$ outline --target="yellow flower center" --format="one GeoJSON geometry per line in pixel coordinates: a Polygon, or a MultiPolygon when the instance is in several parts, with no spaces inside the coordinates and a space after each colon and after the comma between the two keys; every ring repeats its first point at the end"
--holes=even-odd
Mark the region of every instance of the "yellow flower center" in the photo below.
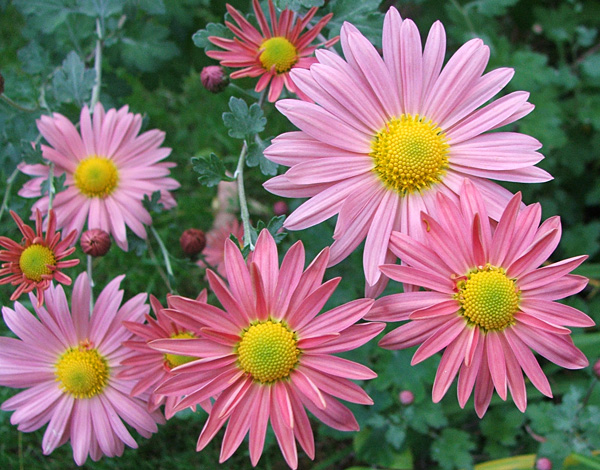
{"type": "Polygon", "coordinates": [[[519,309],[519,293],[514,281],[508,278],[503,268],[487,265],[484,267],[468,274],[466,280],[462,280],[457,283],[458,291],[455,297],[459,300],[461,307],[460,313],[472,324],[487,330],[502,330],[508,326],[514,324],[514,315],[519,309]]]}
{"type": "Polygon", "coordinates": [[[104,198],[112,193],[117,186],[119,180],[119,176],[117,168],[112,160],[104,157],[94,156],[90,156],[80,162],[77,167],[74,173],[74,181],[76,186],[80,192],[90,198],[98,197],[104,198]]]}
{"type": "Polygon", "coordinates": [[[237,350],[239,365],[242,369],[252,376],[254,380],[264,384],[274,382],[287,377],[296,365],[301,352],[297,347],[295,334],[281,323],[269,320],[254,324],[243,332],[241,341],[237,344],[237,350]]]}
{"type": "Polygon", "coordinates": [[[289,71],[298,60],[297,50],[293,44],[284,37],[272,37],[262,42],[261,47],[262,52],[259,57],[259,59],[262,65],[266,70],[271,70],[274,66],[277,73],[283,73],[289,71]]]}
{"type": "Polygon", "coordinates": [[[19,260],[19,265],[21,270],[27,278],[32,281],[39,282],[42,280],[42,275],[50,274],[52,271],[47,266],[56,266],[56,260],[53,251],[44,245],[34,244],[26,248],[22,253],[19,260]]]}
{"type": "Polygon", "coordinates": [[[101,393],[104,388],[107,384],[109,379],[109,367],[105,358],[100,355],[96,348],[90,349],[82,345],[76,348],[71,348],[63,354],[55,365],[55,370],[56,380],[60,383],[60,387],[66,392],[79,399],[84,398],[91,398],[101,393]]]}
{"type": "MultiPolygon", "coordinates": [[[[164,354],[164,357],[170,369],[187,363],[198,359],[200,359],[196,357],[173,354],[164,354]]],[[[186,331],[171,335],[171,339],[172,338],[176,339],[181,338],[191,339],[197,337],[192,333],[186,331]]]]}
{"type": "Polygon", "coordinates": [[[445,135],[439,127],[427,118],[416,115],[404,114],[398,118],[393,118],[387,122],[385,127],[376,134],[371,144],[371,151],[369,155],[373,158],[375,165],[374,171],[386,186],[402,195],[417,191],[421,192],[440,182],[448,165],[448,160],[447,156],[449,147],[445,135]]]}

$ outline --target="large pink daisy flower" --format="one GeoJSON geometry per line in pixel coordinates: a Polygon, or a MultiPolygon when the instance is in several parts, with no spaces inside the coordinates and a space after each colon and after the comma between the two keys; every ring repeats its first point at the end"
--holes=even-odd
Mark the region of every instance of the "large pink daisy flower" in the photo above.
{"type": "Polygon", "coordinates": [[[348,379],[365,380],[377,375],[364,366],[331,354],[356,349],[382,331],[383,325],[378,323],[354,324],[367,313],[373,303],[372,299],[359,299],[316,316],[337,287],[340,277],[321,283],[328,260],[328,249],[324,250],[304,272],[304,248],[300,241],[292,246],[279,266],[276,245],[268,231],[262,230],[255,249],[246,265],[239,249],[232,241],[227,239],[225,264],[229,288],[213,271],[208,271],[208,280],[212,289],[225,310],[200,302],[173,297],[171,301],[174,308],[166,310],[166,314],[188,328],[200,331],[201,338],[160,340],[150,343],[161,352],[200,358],[171,370],[175,375],[157,389],[158,393],[180,396],[187,395],[175,408],[180,409],[194,405],[210,397],[216,398],[208,419],[199,437],[197,449],[202,450],[228,420],[219,461],[224,462],[233,454],[249,431],[249,447],[252,464],[256,465],[262,453],[267,425],[270,421],[280,448],[289,467],[297,467],[296,439],[310,458],[314,458],[314,440],[305,407],[327,425],[340,430],[358,430],[358,424],[350,411],[335,398],[362,404],[373,404],[367,393],[348,379]]]}
{"type": "Polygon", "coordinates": [[[339,41],[337,37],[322,44],[310,46],[311,44],[331,18],[332,14],[325,15],[305,33],[300,34],[310,23],[318,8],[313,7],[301,18],[296,18],[293,11],[286,9],[282,11],[278,20],[272,0],[269,1],[270,25],[257,0],[253,0],[253,8],[260,27],[260,31],[247,21],[242,14],[230,5],[226,5],[228,12],[236,22],[237,26],[229,22],[225,23],[236,36],[234,40],[213,36],[207,38],[214,44],[226,50],[223,51],[207,51],[207,56],[219,60],[222,66],[243,68],[232,73],[230,78],[253,77],[260,77],[254,91],[260,92],[270,85],[268,96],[270,102],[277,101],[284,86],[291,92],[304,96],[289,78],[290,69],[307,68],[316,60],[311,56],[318,46],[329,47],[339,41]]]}
{"type": "Polygon", "coordinates": [[[329,51],[317,50],[318,63],[305,70],[293,70],[290,75],[296,86],[316,103],[283,99],[275,105],[300,131],[286,133],[276,138],[265,153],[268,158],[292,169],[264,183],[266,189],[283,197],[311,197],[289,216],[284,225],[287,229],[298,230],[312,226],[338,214],[331,250],[331,266],[344,259],[366,238],[364,250],[364,269],[370,297],[379,294],[384,286],[378,266],[395,259],[388,249],[389,235],[394,229],[421,239],[420,212],[431,212],[438,192],[456,199],[463,179],[468,176],[481,191],[491,217],[498,218],[512,194],[486,178],[508,181],[539,182],[551,179],[549,174],[534,165],[544,157],[536,151],[542,145],[530,136],[512,132],[483,133],[515,121],[533,110],[525,91],[511,93],[481,108],[508,83],[513,74],[513,69],[501,68],[482,75],[489,58],[489,48],[479,39],[473,39],[461,47],[442,69],[445,52],[445,33],[440,21],[433,25],[423,50],[419,32],[411,20],[403,20],[393,6],[385,16],[383,35],[383,57],[353,25],[345,23],[341,32],[341,42],[346,60],[329,51]]]}
{"type": "Polygon", "coordinates": [[[36,289],[37,305],[42,305],[44,301],[44,291],[49,288],[53,280],[66,285],[71,285],[71,278],[63,273],[62,270],[79,264],[79,259],[64,259],[75,251],[75,247],[71,247],[77,236],[77,231],[72,231],[63,238],[61,233],[56,232],[56,220],[54,210],[49,210],[48,226],[44,235],[42,228],[42,216],[39,210],[35,210],[36,226],[35,232],[30,226],[24,224],[22,219],[14,212],[9,211],[23,236],[20,244],[4,236],[0,236],[0,246],[6,249],[0,252],[0,261],[4,261],[0,270],[0,276],[5,276],[0,279],[0,285],[9,283],[18,286],[9,299],[13,301],[19,298],[22,293],[29,293],[36,289]]]}
{"type": "Polygon", "coordinates": [[[75,462],[82,466],[88,456],[97,461],[103,454],[109,456],[121,455],[125,444],[134,448],[138,446],[122,421],[147,438],[158,429],[155,423],[164,421],[159,412],[148,414],[145,401],[128,396],[135,383],[117,378],[120,362],[131,353],[120,344],[131,337],[131,333],[123,327],[122,321],[141,321],[149,309],[145,302],[146,294],[139,294],[121,306],[123,291],[118,289],[123,275],[112,280],[99,295],[90,318],[90,288],[87,273],[82,273],[75,281],[70,313],[65,294],[61,286],[51,286],[46,293],[46,307],[34,307],[39,320],[17,301],[14,305],[14,310],[4,306],[2,311],[5,323],[20,339],[0,336],[0,385],[27,389],[2,403],[1,410],[14,411],[10,420],[23,432],[33,432],[48,423],[42,443],[43,454],[50,454],[54,449],[70,440],[75,462]]]}
{"type": "MultiPolygon", "coordinates": [[[[156,191],[162,191],[161,201],[167,209],[173,207],[175,202],[169,191],[179,187],[179,183],[168,176],[174,163],[161,161],[170,154],[171,148],[161,148],[165,133],[156,129],[138,135],[142,124],[142,115],[129,113],[127,105],[119,110],[113,109],[106,112],[99,102],[94,108],[93,120],[86,105],[82,110],[80,117],[80,133],[67,118],[57,113],[52,116],[43,116],[37,121],[38,129],[51,146],[42,145],[43,158],[54,164],[54,176],[66,174],[65,189],[55,195],[53,205],[57,218],[57,227],[81,232],[87,219],[87,229],[100,229],[112,234],[118,246],[127,251],[126,225],[138,236],[145,239],[147,235],[144,226],[152,223],[151,216],[142,204],[145,195],[149,196],[156,191]]],[[[48,178],[49,166],[41,164],[29,165],[24,164],[19,168],[25,173],[36,177],[24,185],[18,194],[24,197],[41,198],[32,206],[41,210],[44,215],[48,212],[48,196],[42,196],[42,183],[48,178]]]]}
{"type": "Polygon", "coordinates": [[[405,262],[405,266],[385,265],[380,268],[391,279],[420,286],[427,290],[392,295],[378,299],[368,317],[373,320],[394,321],[411,321],[388,333],[379,344],[388,349],[402,349],[423,343],[413,356],[412,364],[418,363],[445,348],[433,386],[433,401],[438,402],[445,394],[458,372],[458,401],[463,408],[474,387],[475,410],[481,418],[486,411],[495,388],[499,396],[505,400],[508,388],[517,407],[524,412],[527,401],[522,369],[537,389],[547,396],[552,396],[550,386],[530,348],[561,367],[576,369],[587,366],[588,360],[574,345],[565,326],[587,327],[595,325],[592,319],[575,308],[554,302],[581,291],[587,283],[586,277],[568,274],[588,257],[580,256],[540,267],[557,246],[562,234],[559,217],[552,217],[540,225],[541,209],[538,203],[521,209],[521,196],[518,192],[509,202],[497,225],[490,222],[483,198],[473,184],[466,180],[458,202],[442,194],[437,197],[437,218],[421,213],[426,230],[423,243],[400,232],[392,232],[390,247],[405,262]]]}

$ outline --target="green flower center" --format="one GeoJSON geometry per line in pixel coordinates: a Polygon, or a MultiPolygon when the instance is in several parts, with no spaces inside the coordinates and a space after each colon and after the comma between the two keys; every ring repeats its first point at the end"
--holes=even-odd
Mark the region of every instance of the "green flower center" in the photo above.
{"type": "Polygon", "coordinates": [[[237,344],[237,351],[239,366],[246,372],[251,375],[254,380],[264,384],[271,383],[287,377],[297,364],[301,352],[297,347],[297,341],[294,333],[281,323],[269,320],[254,324],[243,332],[241,341],[237,344]]]}
{"type": "MultiPolygon", "coordinates": [[[[196,357],[173,354],[164,354],[164,357],[170,369],[190,362],[199,359],[196,357]]],[[[181,338],[191,339],[197,337],[192,333],[186,331],[171,335],[171,339],[172,338],[176,339],[181,338]]]]}
{"type": "Polygon", "coordinates": [[[94,156],[90,156],[79,163],[74,173],[74,181],[76,186],[80,192],[90,198],[98,197],[105,198],[113,192],[117,185],[119,180],[119,176],[117,168],[112,160],[104,157],[94,156]]]}
{"type": "Polygon", "coordinates": [[[71,348],[63,354],[55,365],[55,370],[56,380],[60,383],[60,387],[66,392],[79,399],[84,398],[91,398],[101,393],[107,384],[109,377],[109,367],[105,358],[99,354],[96,348],[89,349],[84,346],[80,346],[76,348],[71,348]]]}
{"type": "Polygon", "coordinates": [[[514,315],[519,309],[519,293],[514,281],[506,276],[504,269],[488,265],[484,267],[468,274],[466,280],[462,280],[457,283],[459,291],[455,296],[461,304],[461,313],[471,324],[476,325],[486,330],[502,330],[508,326],[514,324],[514,315]]]}
{"type": "Polygon", "coordinates": [[[272,37],[262,42],[261,47],[262,52],[259,57],[259,59],[262,65],[266,70],[271,70],[274,66],[277,73],[284,73],[290,70],[294,64],[298,61],[297,51],[294,45],[284,37],[272,37]]]}
{"type": "Polygon", "coordinates": [[[47,266],[56,266],[56,261],[54,252],[46,246],[38,244],[33,244],[26,248],[22,253],[19,260],[19,265],[21,270],[27,278],[32,281],[39,282],[42,280],[42,275],[46,275],[52,272],[47,266]]]}
{"type": "Polygon", "coordinates": [[[370,155],[373,159],[375,164],[374,170],[385,186],[403,195],[413,192],[421,192],[442,181],[443,176],[448,165],[448,160],[447,156],[449,147],[444,134],[440,128],[430,120],[418,115],[403,114],[400,118],[393,118],[387,122],[385,127],[377,133],[372,142],[370,155]]]}

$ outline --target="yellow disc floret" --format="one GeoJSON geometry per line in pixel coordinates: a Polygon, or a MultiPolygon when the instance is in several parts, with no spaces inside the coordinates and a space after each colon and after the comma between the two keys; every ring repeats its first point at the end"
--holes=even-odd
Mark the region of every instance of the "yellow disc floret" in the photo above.
{"type": "Polygon", "coordinates": [[[94,348],[90,349],[84,346],[68,349],[59,359],[55,366],[55,371],[56,379],[63,390],[78,399],[85,398],[91,398],[101,393],[107,384],[109,377],[109,367],[105,358],[94,348]]]}
{"type": "Polygon", "coordinates": [[[262,42],[260,50],[262,50],[259,59],[265,70],[271,70],[274,66],[276,73],[284,73],[290,70],[294,64],[298,61],[297,51],[294,45],[284,37],[272,37],[262,42]]]}
{"type": "Polygon", "coordinates": [[[237,347],[239,366],[250,375],[254,380],[264,384],[271,383],[287,377],[297,364],[300,352],[296,345],[297,341],[294,333],[283,324],[270,320],[251,325],[242,335],[242,338],[237,347]]]}
{"type": "Polygon", "coordinates": [[[461,314],[467,319],[470,324],[476,325],[485,330],[502,330],[508,326],[514,324],[514,315],[519,309],[519,293],[514,281],[508,277],[502,268],[487,265],[481,269],[478,269],[468,274],[465,280],[458,281],[457,286],[459,291],[456,297],[461,305],[461,314]]]}
{"type": "Polygon", "coordinates": [[[56,261],[54,252],[46,246],[38,244],[33,244],[26,248],[22,253],[19,259],[19,266],[26,278],[32,281],[39,282],[42,280],[42,275],[46,275],[52,272],[48,266],[56,266],[56,261]]]}
{"type": "Polygon", "coordinates": [[[375,165],[374,171],[386,186],[402,195],[428,189],[441,181],[448,164],[447,156],[449,147],[444,134],[440,128],[430,120],[418,115],[403,114],[400,118],[392,118],[381,131],[376,134],[371,144],[371,151],[369,155],[373,158],[375,165]]]}
{"type": "MultiPolygon", "coordinates": [[[[164,354],[165,361],[166,361],[169,368],[173,368],[187,363],[196,360],[200,358],[196,357],[182,355],[172,354],[164,354]]],[[[185,338],[189,339],[197,337],[193,333],[185,331],[171,335],[171,338],[185,338]]]]}
{"type": "Polygon", "coordinates": [[[103,198],[111,194],[117,186],[119,180],[119,176],[117,168],[112,160],[104,157],[96,156],[90,156],[80,162],[77,167],[73,175],[75,184],[82,194],[90,198],[96,197],[103,198]]]}

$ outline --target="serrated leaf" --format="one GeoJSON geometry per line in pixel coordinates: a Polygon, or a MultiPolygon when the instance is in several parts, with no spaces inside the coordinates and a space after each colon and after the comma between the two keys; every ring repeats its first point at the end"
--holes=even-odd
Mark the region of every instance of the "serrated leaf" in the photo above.
{"type": "Polygon", "coordinates": [[[443,430],[441,435],[432,443],[431,450],[431,457],[439,463],[440,467],[444,470],[450,470],[468,468],[472,468],[473,462],[471,451],[475,449],[475,445],[471,439],[471,435],[461,430],[449,428],[443,430]]]}
{"type": "Polygon", "coordinates": [[[478,0],[469,3],[464,6],[465,10],[474,9],[479,13],[485,16],[491,17],[504,15],[508,8],[516,4],[520,0],[478,0]]]}
{"type": "Polygon", "coordinates": [[[286,232],[280,232],[284,222],[285,216],[275,216],[269,221],[267,225],[261,220],[258,221],[256,227],[252,226],[250,235],[252,245],[255,245],[258,237],[261,231],[266,228],[272,236],[276,244],[280,243],[284,239],[287,234],[286,232]]]}
{"type": "Polygon", "coordinates": [[[218,50],[219,48],[211,43],[208,39],[209,36],[214,36],[232,39],[233,37],[233,32],[223,24],[219,23],[208,23],[205,29],[199,30],[193,34],[192,39],[195,45],[200,48],[204,48],[205,51],[214,50],[218,50]]]}
{"type": "Polygon", "coordinates": [[[222,116],[225,126],[229,128],[228,133],[230,137],[243,139],[250,135],[258,133],[265,129],[266,121],[262,109],[255,102],[249,107],[242,98],[231,97],[229,103],[230,112],[225,112],[222,116]]]}
{"type": "Polygon", "coordinates": [[[66,20],[67,16],[74,11],[75,4],[73,0],[13,0],[13,4],[25,15],[32,15],[44,20],[37,23],[45,33],[51,33],[66,20]]]}
{"type": "Polygon", "coordinates": [[[316,7],[320,7],[324,5],[324,0],[273,0],[276,7],[282,10],[287,9],[294,11],[298,11],[302,7],[309,8],[316,7]]]}
{"type": "Polygon", "coordinates": [[[226,169],[222,161],[212,152],[209,157],[195,157],[191,158],[194,171],[200,174],[198,181],[202,184],[211,187],[216,185],[221,181],[235,181],[235,179],[226,175],[226,169]]]}
{"type": "Polygon", "coordinates": [[[365,0],[358,2],[355,0],[339,0],[329,3],[328,11],[333,13],[333,17],[328,24],[330,31],[329,38],[338,35],[342,25],[346,21],[350,22],[360,30],[371,42],[377,46],[381,45],[383,21],[384,15],[378,11],[381,0],[365,0]]]}
{"type": "Polygon", "coordinates": [[[89,99],[95,80],[95,71],[90,69],[86,69],[83,62],[75,51],[71,51],[63,62],[61,68],[54,74],[53,81],[53,88],[56,99],[60,102],[73,102],[82,107],[85,102],[89,99]]]}
{"type": "Polygon", "coordinates": [[[253,167],[260,166],[261,174],[272,176],[277,175],[278,164],[267,159],[264,155],[264,151],[268,145],[270,145],[271,138],[264,140],[257,137],[253,143],[249,145],[247,159],[246,157],[246,162],[249,167],[253,167]]]}
{"type": "Polygon", "coordinates": [[[17,54],[18,58],[22,65],[23,70],[27,73],[32,74],[40,74],[45,68],[49,66],[49,53],[44,49],[35,41],[31,41],[28,45],[20,49],[17,54]]]}
{"type": "Polygon", "coordinates": [[[77,5],[77,11],[88,16],[104,18],[121,13],[123,9],[123,4],[122,0],[78,0],[77,5]]]}
{"type": "Polygon", "coordinates": [[[157,70],[162,62],[169,60],[179,54],[179,50],[173,42],[167,39],[169,34],[169,30],[166,26],[150,23],[145,23],[139,32],[137,32],[136,37],[126,37],[122,39],[123,46],[121,51],[123,60],[128,64],[144,72],[151,72],[157,70]]]}
{"type": "Polygon", "coordinates": [[[164,205],[160,202],[161,196],[161,191],[157,190],[152,193],[150,198],[147,194],[145,194],[142,202],[144,206],[149,212],[160,213],[164,210],[164,205]]]}
{"type": "Polygon", "coordinates": [[[151,15],[160,15],[165,14],[166,10],[163,0],[128,0],[128,4],[132,5],[141,9],[151,15]]]}

